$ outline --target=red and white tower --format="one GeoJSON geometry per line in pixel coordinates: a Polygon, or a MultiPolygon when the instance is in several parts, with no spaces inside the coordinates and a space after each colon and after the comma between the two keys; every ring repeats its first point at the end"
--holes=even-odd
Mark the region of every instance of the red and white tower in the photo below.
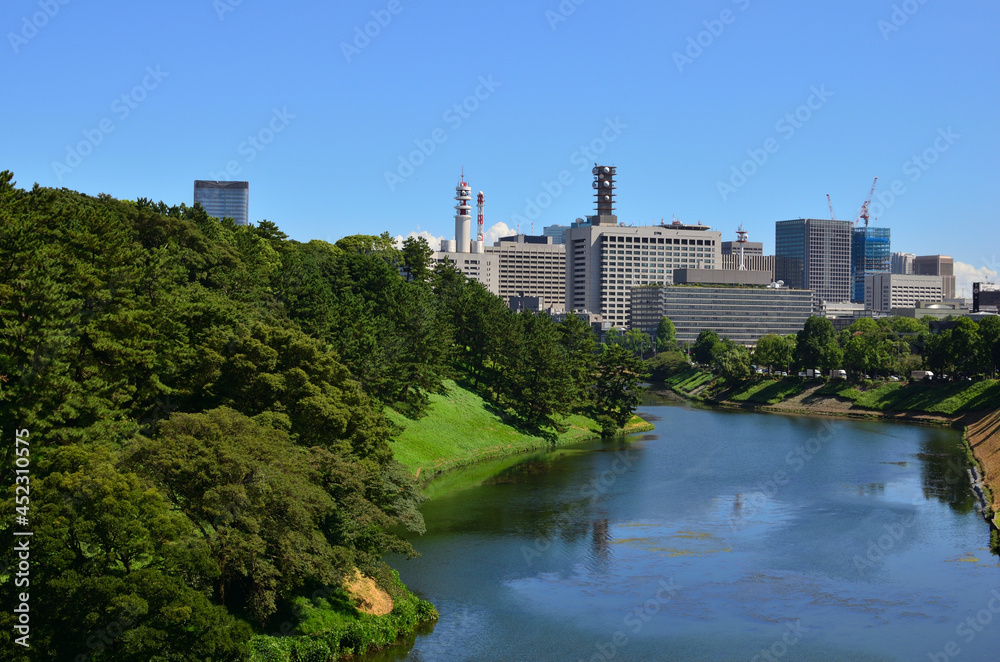
{"type": "Polygon", "coordinates": [[[464,180],[464,169],[461,180],[456,188],[455,223],[455,253],[470,253],[471,239],[471,199],[471,188],[464,180]]]}
{"type": "Polygon", "coordinates": [[[739,270],[745,270],[744,259],[744,247],[748,240],[748,232],[744,230],[741,223],[737,232],[738,237],[737,242],[739,245],[740,254],[739,270]]]}
{"type": "Polygon", "coordinates": [[[478,224],[477,241],[480,242],[484,241],[484,216],[485,198],[484,194],[481,190],[477,195],[478,224]]]}

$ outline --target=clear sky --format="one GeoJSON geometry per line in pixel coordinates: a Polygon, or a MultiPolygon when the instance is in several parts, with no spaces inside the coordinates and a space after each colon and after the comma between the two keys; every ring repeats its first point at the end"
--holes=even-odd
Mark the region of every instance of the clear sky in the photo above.
{"type": "Polygon", "coordinates": [[[962,264],[960,278],[1000,267],[1000,4],[995,0],[822,0],[716,0],[694,3],[564,0],[487,3],[398,0],[263,3],[259,0],[177,0],[167,3],[65,0],[6,0],[1,11],[4,94],[0,168],[12,169],[20,186],[40,185],[190,204],[194,179],[249,180],[251,220],[269,219],[298,241],[384,231],[452,238],[454,188],[463,167],[473,191],[484,190],[490,237],[514,228],[526,233],[593,213],[590,169],[594,161],[619,167],[619,220],[638,225],[672,220],[710,225],[731,240],[740,222],[773,253],[775,220],[829,216],[828,193],[838,219],[854,220],[877,175],[872,224],[891,227],[893,251],[949,254],[962,264]]]}

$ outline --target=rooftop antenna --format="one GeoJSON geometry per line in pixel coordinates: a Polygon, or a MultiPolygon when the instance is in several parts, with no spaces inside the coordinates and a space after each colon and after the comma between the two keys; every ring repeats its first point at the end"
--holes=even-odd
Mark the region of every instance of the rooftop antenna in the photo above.
{"type": "Polygon", "coordinates": [[[738,237],[737,242],[739,245],[740,251],[739,256],[740,254],[739,271],[745,270],[744,259],[744,247],[747,242],[748,232],[744,230],[742,223],[741,223],[737,232],[738,237]]]}

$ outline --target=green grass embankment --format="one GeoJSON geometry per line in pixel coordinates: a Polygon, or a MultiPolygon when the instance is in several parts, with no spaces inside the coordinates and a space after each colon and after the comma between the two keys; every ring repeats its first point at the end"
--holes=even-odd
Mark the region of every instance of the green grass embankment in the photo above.
{"type": "Polygon", "coordinates": [[[793,405],[800,410],[843,415],[861,410],[889,414],[908,412],[948,417],[1000,407],[1000,380],[986,380],[975,382],[867,382],[860,384],[840,380],[826,381],[821,379],[805,380],[797,378],[777,379],[762,377],[730,383],[708,371],[692,368],[667,379],[662,385],[683,396],[716,404],[774,406],[793,405]]]}
{"type": "MultiPolygon", "coordinates": [[[[564,433],[555,433],[555,441],[527,433],[505,422],[490,404],[474,393],[451,382],[446,382],[444,392],[430,395],[430,407],[424,416],[416,420],[410,419],[392,410],[388,410],[389,418],[403,430],[392,442],[395,459],[412,470],[422,483],[444,472],[478,462],[529,451],[547,448],[555,444],[567,444],[600,436],[600,426],[596,421],[581,415],[572,415],[561,420],[568,428],[564,433]]],[[[630,433],[649,430],[654,427],[634,415],[623,432],[630,433]]]]}

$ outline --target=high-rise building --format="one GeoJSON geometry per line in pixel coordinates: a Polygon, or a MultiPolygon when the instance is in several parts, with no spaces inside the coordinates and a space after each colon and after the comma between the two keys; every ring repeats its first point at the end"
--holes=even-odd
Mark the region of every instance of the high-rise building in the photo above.
{"type": "Polygon", "coordinates": [[[558,244],[565,244],[565,239],[566,231],[570,227],[565,225],[552,225],[543,227],[543,236],[548,236],[553,238],[553,243],[558,244]]]}
{"type": "Polygon", "coordinates": [[[896,252],[891,254],[890,265],[890,271],[892,274],[909,275],[913,274],[915,254],[902,252],[896,252]]]}
{"type": "Polygon", "coordinates": [[[200,203],[209,216],[221,219],[227,217],[232,218],[239,225],[248,225],[248,181],[228,181],[194,180],[194,203],[200,203]]]}
{"type": "Polygon", "coordinates": [[[891,313],[893,309],[912,308],[919,302],[931,303],[941,302],[943,297],[942,277],[937,276],[904,275],[884,273],[866,275],[865,288],[865,308],[876,312],[891,313]]]}
{"type": "Polygon", "coordinates": [[[865,301],[865,276],[872,274],[890,272],[891,262],[890,239],[890,229],[867,226],[853,227],[851,251],[852,302],[860,303],[865,301]]]}
{"type": "Polygon", "coordinates": [[[498,294],[508,302],[515,297],[541,297],[547,307],[563,308],[565,303],[566,261],[565,245],[553,243],[551,236],[516,235],[502,238],[493,246],[485,248],[485,254],[496,259],[498,271],[498,294]]]}
{"type": "Polygon", "coordinates": [[[943,276],[943,299],[955,299],[955,293],[954,261],[951,257],[943,255],[915,256],[913,263],[913,275],[943,276]]]}
{"type": "Polygon", "coordinates": [[[684,225],[677,222],[669,225],[629,227],[620,226],[613,208],[616,168],[608,166],[597,166],[593,169],[597,214],[588,218],[589,224],[575,223],[566,233],[566,291],[565,304],[567,309],[600,314],[606,322],[623,329],[628,323],[630,294],[633,287],[651,283],[671,283],[673,269],[683,267],[719,269],[721,258],[721,233],[703,225],[684,225]]]}
{"type": "Polygon", "coordinates": [[[849,301],[851,297],[851,245],[853,224],[849,221],[839,221],[823,219],[797,219],[776,222],[776,238],[775,277],[791,289],[810,289],[819,300],[832,302],[849,301]]]}

